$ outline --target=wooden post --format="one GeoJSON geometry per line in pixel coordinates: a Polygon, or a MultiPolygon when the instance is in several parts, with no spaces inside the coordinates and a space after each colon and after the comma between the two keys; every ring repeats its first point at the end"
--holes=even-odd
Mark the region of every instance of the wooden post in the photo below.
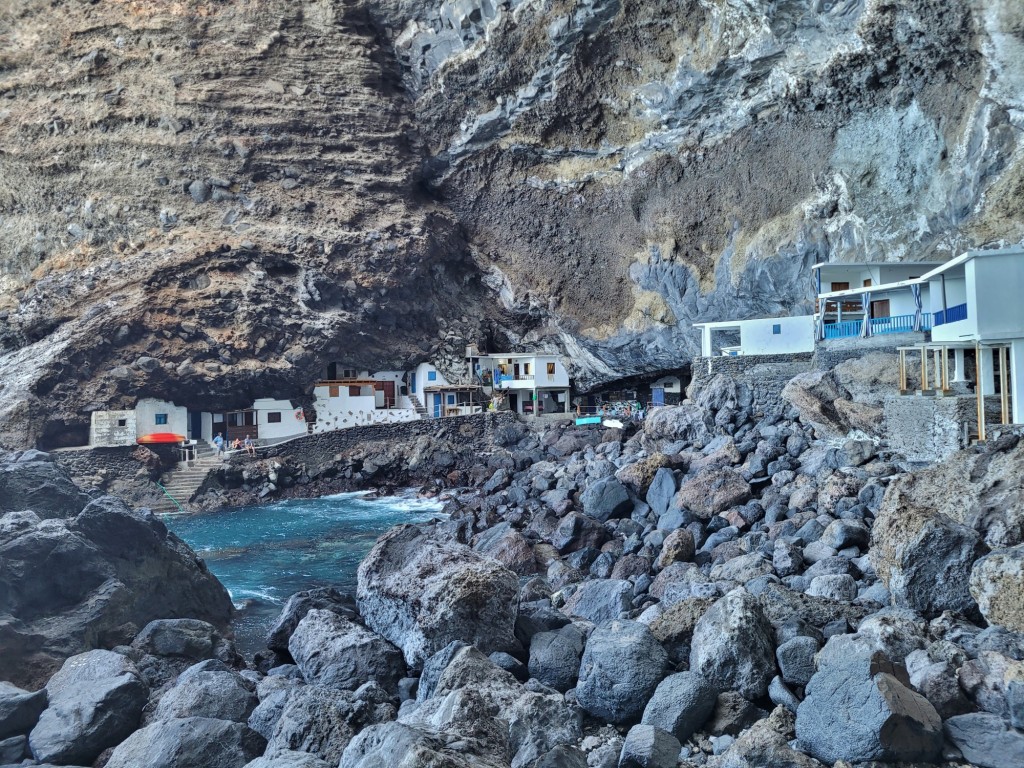
{"type": "Polygon", "coordinates": [[[906,352],[906,349],[899,349],[899,384],[900,394],[905,394],[907,390],[906,352]]]}
{"type": "Polygon", "coordinates": [[[998,349],[998,356],[1000,371],[1000,388],[1001,410],[1001,424],[1005,425],[1010,423],[1009,414],[1008,366],[1008,361],[1007,348],[1001,345],[998,349]]]}
{"type": "Polygon", "coordinates": [[[985,417],[984,398],[982,382],[982,371],[981,348],[980,344],[976,344],[976,391],[977,405],[978,427],[978,442],[982,443],[986,441],[985,432],[985,417]]]}
{"type": "Polygon", "coordinates": [[[923,345],[920,349],[921,357],[921,389],[922,393],[926,392],[929,388],[928,383],[927,358],[927,349],[923,345]]]}
{"type": "Polygon", "coordinates": [[[944,345],[941,349],[941,358],[942,388],[943,392],[947,392],[949,388],[948,357],[948,348],[944,345]]]}

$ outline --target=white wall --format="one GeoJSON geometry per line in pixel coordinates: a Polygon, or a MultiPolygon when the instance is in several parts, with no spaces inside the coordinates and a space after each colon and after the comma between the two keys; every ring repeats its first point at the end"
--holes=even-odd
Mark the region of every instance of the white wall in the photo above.
{"type": "Polygon", "coordinates": [[[480,362],[482,370],[490,370],[495,377],[502,362],[507,366],[509,376],[513,375],[515,365],[519,364],[521,373],[528,364],[533,380],[523,380],[505,379],[502,383],[502,389],[531,389],[535,387],[570,387],[570,382],[568,373],[560,358],[555,355],[509,355],[495,354],[481,357],[480,362]],[[549,377],[548,368],[549,363],[554,365],[554,372],[549,377]]]}
{"type": "Polygon", "coordinates": [[[968,288],[968,319],[975,308],[977,316],[977,332],[982,340],[991,339],[1024,338],[1024,255],[1017,252],[976,258],[967,262],[968,288]],[[974,277],[974,296],[970,295],[972,266],[974,277]]]}
{"type": "Polygon", "coordinates": [[[302,408],[293,408],[289,400],[281,400],[266,398],[254,400],[253,408],[256,412],[256,422],[260,440],[268,440],[283,439],[299,435],[306,434],[307,430],[302,408]],[[271,423],[268,416],[272,413],[279,413],[282,420],[278,423],[271,423]]]}
{"type": "Polygon", "coordinates": [[[201,412],[201,439],[207,442],[212,442],[213,436],[213,424],[212,413],[208,412],[201,412]]]}
{"type": "Polygon", "coordinates": [[[663,388],[666,393],[670,393],[681,394],[682,390],[680,377],[666,376],[652,383],[652,388],[663,388]]]}
{"type": "Polygon", "coordinates": [[[176,406],[172,403],[155,399],[147,398],[138,400],[136,408],[137,437],[158,433],[173,433],[187,436],[187,408],[176,406]],[[155,416],[160,413],[167,413],[167,424],[159,425],[155,424],[155,416]]]}
{"type": "Polygon", "coordinates": [[[793,317],[767,318],[740,322],[741,354],[746,355],[769,354],[788,354],[814,351],[814,318],[810,315],[793,317]],[[780,334],[773,333],[773,328],[777,324],[780,328],[780,334]]]}
{"type": "Polygon", "coordinates": [[[420,363],[413,373],[415,384],[415,391],[411,394],[415,394],[423,404],[429,410],[426,400],[424,389],[429,386],[447,385],[449,383],[439,371],[430,363],[420,363]],[[433,372],[437,375],[435,381],[428,381],[428,376],[429,372],[433,372]]]}
{"type": "Polygon", "coordinates": [[[132,410],[120,410],[116,411],[95,411],[91,413],[89,446],[106,447],[131,445],[135,443],[137,435],[136,412],[132,410]]]}
{"type": "Polygon", "coordinates": [[[408,398],[402,398],[404,406],[400,408],[384,409],[377,409],[377,394],[369,387],[365,388],[372,394],[353,396],[349,395],[348,385],[340,385],[338,397],[330,397],[328,384],[314,388],[315,404],[317,419],[314,426],[314,432],[322,432],[362,425],[384,423],[394,423],[417,420],[419,417],[408,398]]]}

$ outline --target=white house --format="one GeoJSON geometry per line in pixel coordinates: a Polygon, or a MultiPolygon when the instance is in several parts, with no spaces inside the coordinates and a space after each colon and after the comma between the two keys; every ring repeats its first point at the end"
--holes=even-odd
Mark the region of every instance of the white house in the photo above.
{"type": "Polygon", "coordinates": [[[702,333],[701,353],[703,357],[719,356],[773,355],[814,352],[814,315],[799,316],[702,323],[694,324],[702,333]]]}
{"type": "Polygon", "coordinates": [[[330,372],[339,377],[318,381],[314,388],[315,406],[317,417],[312,429],[315,433],[356,426],[385,423],[394,423],[416,420],[420,415],[406,390],[405,373],[400,371],[385,371],[373,372],[339,368],[332,364],[330,372]]]}
{"type": "Polygon", "coordinates": [[[510,409],[518,413],[535,415],[561,413],[568,413],[570,409],[570,382],[568,373],[558,356],[532,353],[499,353],[471,358],[474,379],[478,379],[483,385],[505,394],[510,409]]]}
{"type": "Polygon", "coordinates": [[[680,377],[670,375],[659,378],[651,384],[651,401],[653,405],[678,404],[682,396],[682,382],[680,377]]]}
{"type": "Polygon", "coordinates": [[[189,421],[187,409],[171,402],[150,398],[143,398],[138,401],[134,409],[127,410],[93,411],[90,415],[90,432],[89,445],[95,447],[108,447],[133,445],[141,438],[160,433],[166,433],[189,436],[189,421]]]}

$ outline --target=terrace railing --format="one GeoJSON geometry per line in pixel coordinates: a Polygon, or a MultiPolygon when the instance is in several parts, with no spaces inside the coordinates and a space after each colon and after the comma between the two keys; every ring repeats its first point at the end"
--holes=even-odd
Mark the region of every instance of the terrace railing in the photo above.
{"type": "Polygon", "coordinates": [[[933,326],[937,326],[951,323],[967,319],[968,315],[967,308],[967,304],[963,303],[934,313],[933,318],[933,326]]]}
{"type": "MultiPolygon", "coordinates": [[[[872,335],[880,335],[898,333],[908,333],[913,331],[914,315],[910,314],[870,319],[872,335]]],[[[824,338],[829,339],[834,339],[860,336],[862,325],[861,319],[836,323],[824,324],[824,338]]],[[[932,317],[928,314],[923,312],[921,320],[921,331],[930,330],[932,317]]]]}

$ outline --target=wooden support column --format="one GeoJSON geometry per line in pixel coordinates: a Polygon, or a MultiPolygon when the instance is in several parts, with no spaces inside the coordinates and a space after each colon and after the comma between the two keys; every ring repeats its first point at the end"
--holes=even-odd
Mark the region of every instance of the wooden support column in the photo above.
{"type": "Polygon", "coordinates": [[[906,349],[899,349],[899,384],[900,394],[905,394],[907,391],[906,349]]]}
{"type": "Polygon", "coordinates": [[[941,349],[941,372],[942,376],[941,385],[943,392],[947,392],[949,389],[948,355],[948,348],[944,346],[941,349]]]}
{"type": "Polygon", "coordinates": [[[985,416],[984,395],[982,383],[982,354],[980,344],[976,344],[976,386],[978,433],[978,442],[982,443],[986,441],[985,430],[985,416]]]}
{"type": "Polygon", "coordinates": [[[927,363],[927,350],[924,346],[920,348],[921,360],[921,389],[922,393],[927,392],[929,389],[928,368],[927,363]]]}
{"type": "Polygon", "coordinates": [[[998,357],[1000,376],[1001,424],[1005,425],[1010,423],[1009,411],[1008,362],[1007,348],[1001,345],[998,349],[998,357]]]}

